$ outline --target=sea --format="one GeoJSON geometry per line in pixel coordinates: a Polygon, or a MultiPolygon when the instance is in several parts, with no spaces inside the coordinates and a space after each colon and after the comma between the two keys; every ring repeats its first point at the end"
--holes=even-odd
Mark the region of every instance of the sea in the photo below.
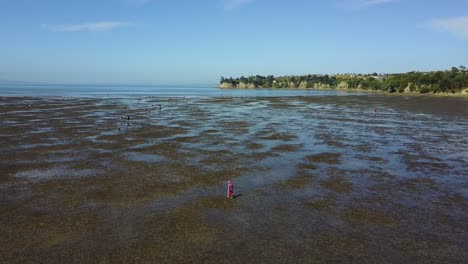
{"type": "Polygon", "coordinates": [[[21,96],[46,97],[95,97],[102,98],[125,97],[143,97],[147,96],[164,97],[216,97],[220,96],[237,97],[255,97],[298,96],[343,95],[358,95],[363,93],[329,90],[324,90],[280,89],[222,89],[215,86],[217,85],[182,85],[172,86],[168,85],[150,86],[126,85],[0,85],[0,96],[16,97],[21,96]]]}

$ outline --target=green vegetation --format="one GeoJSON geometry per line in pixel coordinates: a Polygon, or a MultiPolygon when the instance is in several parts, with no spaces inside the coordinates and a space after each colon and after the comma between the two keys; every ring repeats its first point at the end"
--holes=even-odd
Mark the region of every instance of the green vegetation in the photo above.
{"type": "Polygon", "coordinates": [[[220,83],[220,87],[225,88],[325,88],[358,89],[393,92],[444,93],[460,93],[468,88],[468,69],[463,66],[458,67],[454,67],[450,70],[444,71],[420,72],[412,72],[397,74],[348,74],[326,75],[315,75],[287,76],[275,77],[271,75],[265,77],[260,75],[236,78],[227,78],[221,77],[220,83]]]}

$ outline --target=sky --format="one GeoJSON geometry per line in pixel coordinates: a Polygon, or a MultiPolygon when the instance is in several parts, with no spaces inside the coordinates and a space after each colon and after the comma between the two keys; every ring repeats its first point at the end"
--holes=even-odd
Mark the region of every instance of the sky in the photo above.
{"type": "Polygon", "coordinates": [[[135,84],[142,85],[165,84],[216,84],[221,76],[276,75],[354,73],[390,73],[412,71],[442,70],[468,64],[468,1],[464,0],[275,0],[0,0],[0,80],[9,80],[61,84],[135,84]]]}

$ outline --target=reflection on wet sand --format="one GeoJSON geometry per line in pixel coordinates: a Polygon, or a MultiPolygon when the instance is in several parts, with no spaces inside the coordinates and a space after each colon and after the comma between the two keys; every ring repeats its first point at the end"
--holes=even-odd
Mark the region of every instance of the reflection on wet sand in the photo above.
{"type": "Polygon", "coordinates": [[[468,183],[468,141],[463,135],[468,129],[468,102],[465,98],[399,97],[379,95],[354,95],[356,96],[266,97],[165,98],[145,97],[135,99],[63,98],[0,98],[0,117],[2,121],[0,153],[1,170],[0,179],[0,263],[65,263],[70,261],[96,263],[331,263],[417,263],[440,262],[461,263],[468,257],[465,248],[468,213],[467,187],[468,183]],[[225,185],[228,178],[236,184],[237,199],[225,199],[225,185]]]}

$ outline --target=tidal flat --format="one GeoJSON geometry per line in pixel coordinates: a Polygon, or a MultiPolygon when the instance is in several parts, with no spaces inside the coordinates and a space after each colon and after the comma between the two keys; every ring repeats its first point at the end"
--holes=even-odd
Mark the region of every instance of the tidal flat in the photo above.
{"type": "Polygon", "coordinates": [[[0,263],[461,263],[467,260],[468,221],[468,99],[451,97],[364,95],[343,95],[272,97],[199,97],[168,100],[162,97],[114,98],[0,97],[0,263]],[[227,179],[234,182],[236,199],[228,199],[225,192],[227,179]],[[154,109],[161,103],[162,110],[154,109]]]}

